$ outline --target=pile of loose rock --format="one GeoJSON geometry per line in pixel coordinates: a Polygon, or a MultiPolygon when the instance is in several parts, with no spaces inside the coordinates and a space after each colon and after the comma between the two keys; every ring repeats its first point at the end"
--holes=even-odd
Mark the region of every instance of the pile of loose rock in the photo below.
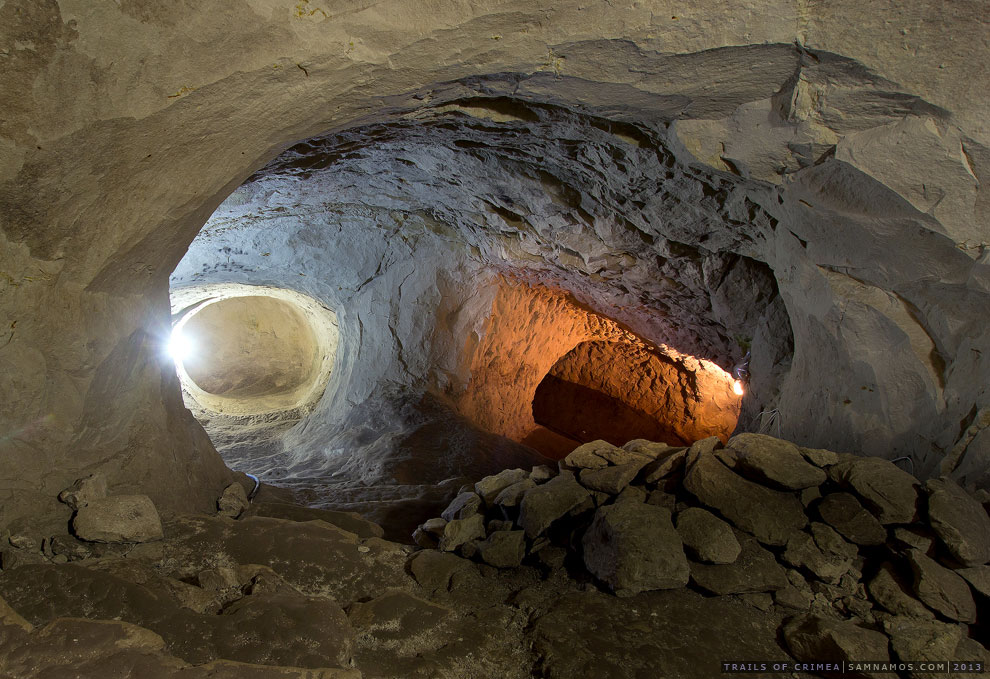
{"type": "Polygon", "coordinates": [[[923,483],[888,460],[804,448],[760,434],[740,434],[723,447],[714,437],[685,448],[635,439],[621,448],[600,440],[582,445],[560,461],[558,470],[545,466],[503,471],[462,489],[441,516],[423,523],[413,535],[419,546],[450,552],[499,568],[529,565],[585,571],[618,596],[689,586],[715,596],[738,595],[757,607],[779,606],[796,611],[781,629],[789,651],[797,660],[915,660],[985,659],[988,632],[987,603],[990,596],[990,524],[984,491],[978,499],[947,478],[923,483]]]}

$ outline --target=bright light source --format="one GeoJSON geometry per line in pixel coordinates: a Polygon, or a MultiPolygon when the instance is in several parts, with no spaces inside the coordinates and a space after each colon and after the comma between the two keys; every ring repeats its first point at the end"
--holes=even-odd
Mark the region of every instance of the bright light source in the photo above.
{"type": "Polygon", "coordinates": [[[192,353],[192,342],[178,329],[174,329],[171,335],[167,347],[167,352],[174,362],[180,362],[187,358],[192,353]]]}
{"type": "Polygon", "coordinates": [[[741,396],[744,394],[744,388],[741,380],[736,379],[733,384],[733,390],[736,395],[741,396]]]}

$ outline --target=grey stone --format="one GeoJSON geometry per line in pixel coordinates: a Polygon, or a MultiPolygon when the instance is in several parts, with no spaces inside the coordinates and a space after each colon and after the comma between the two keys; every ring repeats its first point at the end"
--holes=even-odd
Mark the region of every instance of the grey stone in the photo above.
{"type": "Polygon", "coordinates": [[[840,458],[838,454],[832,451],[823,449],[815,449],[799,447],[801,454],[811,463],[819,467],[827,467],[839,462],[840,458]]]}
{"type": "Polygon", "coordinates": [[[600,440],[596,440],[584,444],[576,448],[561,461],[562,468],[567,469],[601,469],[607,467],[609,464],[608,458],[602,457],[599,453],[616,447],[606,441],[600,440]]]}
{"type": "Polygon", "coordinates": [[[510,530],[506,531],[496,531],[491,533],[488,538],[478,545],[478,552],[482,560],[489,565],[499,568],[507,568],[518,567],[525,556],[525,533],[520,530],[510,530]]]}
{"type": "Polygon", "coordinates": [[[689,508],[677,515],[676,528],[689,555],[695,560],[717,564],[728,564],[734,562],[741,552],[741,547],[729,524],[702,508],[689,508]]]}
{"type": "Polygon", "coordinates": [[[772,490],[743,478],[726,467],[711,453],[701,452],[686,471],[683,486],[703,503],[713,508],[739,528],[756,536],[760,541],[770,545],[783,546],[791,535],[805,526],[807,522],[803,506],[793,494],[772,490]]]}
{"type": "Polygon", "coordinates": [[[425,549],[436,549],[439,545],[440,536],[434,533],[425,531],[423,526],[419,526],[412,532],[412,537],[415,544],[425,549]]]}
{"type": "Polygon", "coordinates": [[[841,534],[854,543],[862,545],[880,545],[886,541],[887,533],[876,517],[864,508],[856,497],[849,493],[839,492],[825,495],[817,506],[818,512],[822,519],[841,534]]]}
{"type": "Polygon", "coordinates": [[[426,532],[439,537],[442,533],[447,522],[448,521],[440,517],[438,517],[429,519],[422,524],[422,529],[426,532]]]}
{"type": "Polygon", "coordinates": [[[990,598],[990,565],[985,565],[961,569],[954,571],[959,575],[965,579],[970,585],[973,590],[986,597],[990,598]]]}
{"type": "Polygon", "coordinates": [[[807,462],[795,444],[761,434],[751,433],[743,433],[731,438],[727,444],[727,450],[735,451],[736,467],[742,474],[760,482],[788,490],[799,490],[820,485],[827,479],[827,474],[818,467],[807,462]]]}
{"type": "Polygon", "coordinates": [[[860,626],[850,621],[843,621],[812,614],[803,614],[790,619],[783,624],[783,636],[789,651],[796,660],[804,662],[830,662],[871,660],[882,661],[889,661],[888,639],[884,634],[860,626]]]}
{"type": "Polygon", "coordinates": [[[562,473],[553,479],[526,492],[520,504],[519,524],[525,531],[528,538],[532,539],[544,532],[553,522],[590,500],[591,496],[588,490],[579,484],[571,473],[562,473]]]}
{"type": "Polygon", "coordinates": [[[502,471],[497,474],[485,477],[476,483],[474,487],[475,492],[482,497],[486,505],[490,505],[501,491],[507,487],[524,479],[530,475],[522,469],[508,469],[502,471]]]}
{"type": "Polygon", "coordinates": [[[671,521],[671,513],[665,509],[645,504],[636,504],[627,502],[602,507],[597,510],[591,525],[582,539],[585,566],[590,572],[608,585],[617,595],[624,596],[650,590],[676,588],[687,584],[690,572],[680,538],[671,521]]]}
{"type": "Polygon", "coordinates": [[[875,576],[867,583],[866,587],[870,596],[879,606],[895,615],[906,616],[928,619],[934,618],[932,611],[919,601],[908,593],[906,585],[900,577],[892,564],[888,562],[881,565],[875,576]]]}
{"type": "Polygon", "coordinates": [[[687,455],[687,449],[670,449],[671,454],[658,456],[657,459],[647,464],[643,470],[643,481],[648,484],[653,484],[663,479],[671,476],[678,471],[683,469],[687,455]]]}
{"type": "Polygon", "coordinates": [[[917,518],[918,488],[918,481],[912,476],[887,460],[875,457],[860,457],[841,461],[828,469],[829,478],[837,483],[851,487],[854,491],[865,503],[881,524],[899,523],[904,524],[912,522],[917,518]]]}
{"type": "MultiPolygon", "coordinates": [[[[962,628],[958,625],[932,620],[920,620],[916,618],[897,616],[884,620],[884,630],[890,639],[890,644],[894,656],[902,662],[917,661],[938,661],[957,660],[956,650],[963,633],[962,628]]],[[[926,677],[931,675],[927,673],[908,672],[909,677],[926,677]]]]}
{"type": "Polygon", "coordinates": [[[663,442],[655,442],[642,439],[634,439],[623,445],[622,449],[626,451],[643,455],[655,459],[670,455],[674,452],[687,449],[683,447],[675,447],[663,442]]]}
{"type": "Polygon", "coordinates": [[[226,487],[217,502],[218,514],[224,516],[234,519],[238,518],[250,505],[246,492],[241,484],[235,482],[226,487]]]}
{"type": "Polygon", "coordinates": [[[94,500],[105,497],[107,493],[107,483],[103,474],[93,474],[75,481],[73,485],[59,493],[58,499],[70,507],[74,511],[94,500]]]}
{"type": "Polygon", "coordinates": [[[751,593],[744,593],[739,595],[740,600],[746,604],[755,608],[761,611],[767,611],[773,606],[774,598],[771,594],[764,592],[755,592],[751,593]]]}
{"type": "Polygon", "coordinates": [[[969,567],[982,565],[990,561],[990,517],[980,503],[949,478],[930,479],[925,486],[928,496],[928,517],[932,528],[955,559],[965,566],[969,567]]]}
{"type": "Polygon", "coordinates": [[[509,520],[502,520],[494,519],[487,522],[486,529],[487,533],[490,534],[496,531],[502,531],[513,530],[515,526],[514,522],[509,520]]]}
{"type": "Polygon", "coordinates": [[[529,478],[538,484],[545,482],[556,476],[557,470],[546,465],[539,465],[532,467],[529,478]]]}
{"type": "Polygon", "coordinates": [[[945,568],[918,550],[909,550],[907,556],[914,575],[913,590],[918,599],[929,607],[950,619],[972,624],[976,618],[976,606],[968,584],[962,577],[950,570],[945,568]]]}
{"type": "Polygon", "coordinates": [[[806,569],[815,575],[819,579],[826,583],[837,584],[852,564],[853,559],[832,553],[826,554],[821,550],[812,536],[804,532],[799,532],[792,535],[787,544],[782,556],[783,561],[793,566],[806,569]]]}
{"type": "Polygon", "coordinates": [[[928,554],[933,544],[934,536],[927,527],[915,525],[916,526],[898,526],[893,528],[892,532],[892,536],[895,542],[910,548],[914,548],[928,554]]]}
{"type": "Polygon", "coordinates": [[[590,490],[616,495],[622,491],[638,474],[641,469],[650,461],[646,457],[623,464],[599,469],[582,469],[579,474],[579,482],[590,490]]]}
{"type": "Polygon", "coordinates": [[[808,590],[799,589],[790,585],[773,593],[774,600],[778,605],[783,606],[801,611],[809,611],[813,598],[812,593],[808,590]]]}
{"type": "Polygon", "coordinates": [[[478,513],[482,504],[482,498],[476,493],[472,491],[459,493],[441,513],[441,518],[448,522],[457,519],[464,519],[478,513]]]}
{"type": "Polygon", "coordinates": [[[819,487],[816,486],[803,489],[800,493],[799,497],[801,502],[805,507],[809,507],[812,503],[821,498],[821,492],[819,487]]]}
{"type": "Polygon", "coordinates": [[[627,485],[618,495],[615,499],[615,502],[646,502],[648,494],[643,488],[637,485],[627,485]]]}
{"type": "Polygon", "coordinates": [[[537,486],[536,482],[530,478],[526,478],[505,488],[495,497],[494,504],[505,507],[515,507],[519,505],[526,491],[537,486]]]}
{"type": "Polygon", "coordinates": [[[538,552],[537,557],[538,561],[547,569],[551,571],[557,570],[563,567],[567,556],[567,551],[565,548],[553,545],[549,545],[538,552]]]}
{"type": "Polygon", "coordinates": [[[676,505],[676,497],[669,493],[659,490],[654,490],[649,495],[646,501],[649,504],[664,507],[673,512],[676,505]]]}
{"type": "Polygon", "coordinates": [[[451,552],[471,540],[485,537],[484,517],[479,514],[475,514],[465,519],[456,519],[448,522],[444,527],[443,534],[440,539],[438,548],[444,552],[451,552]]]}
{"type": "Polygon", "coordinates": [[[772,592],[785,588],[788,584],[787,575],[771,553],[760,545],[757,540],[747,535],[736,535],[742,548],[739,556],[732,564],[710,565],[691,562],[690,567],[692,580],[701,588],[713,594],[719,595],[736,594],[752,592],[772,592]]]}
{"type": "Polygon", "coordinates": [[[451,580],[455,573],[461,573],[475,571],[474,565],[469,561],[451,553],[446,553],[429,550],[423,550],[413,555],[409,562],[409,569],[416,581],[426,590],[430,592],[447,591],[451,584],[451,580]]]}
{"type": "Polygon", "coordinates": [[[81,539],[91,542],[115,543],[124,542],[132,543],[158,540],[163,537],[162,525],[157,510],[150,498],[144,495],[122,495],[96,499],[81,507],[72,522],[74,534],[81,539]]]}

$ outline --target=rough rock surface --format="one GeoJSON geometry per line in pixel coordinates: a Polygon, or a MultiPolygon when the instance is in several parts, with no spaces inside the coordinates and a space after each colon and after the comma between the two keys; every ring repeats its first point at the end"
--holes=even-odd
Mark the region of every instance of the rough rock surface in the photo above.
{"type": "Polygon", "coordinates": [[[761,546],[756,540],[744,535],[739,541],[741,545],[741,551],[737,559],[726,565],[711,565],[691,562],[690,568],[692,581],[702,589],[716,595],[768,592],[780,590],[787,586],[787,580],[784,570],[777,562],[772,554],[761,546]]]}
{"type": "Polygon", "coordinates": [[[869,659],[879,661],[889,661],[888,638],[882,633],[863,628],[850,621],[841,621],[813,615],[804,615],[793,618],[784,625],[783,632],[788,648],[796,659],[808,662],[831,662],[869,659]]]}
{"type": "Polygon", "coordinates": [[[845,460],[829,467],[829,475],[832,480],[849,486],[870,506],[881,524],[900,523],[910,523],[917,517],[919,481],[887,460],[863,457],[845,460]]]}
{"type": "Polygon", "coordinates": [[[917,597],[929,607],[950,619],[968,623],[975,622],[977,610],[971,591],[965,580],[954,572],[944,567],[917,550],[910,550],[907,555],[914,577],[913,590],[917,597]]]}
{"type": "Polygon", "coordinates": [[[161,539],[163,535],[161,521],[154,503],[147,496],[141,495],[126,496],[122,495],[95,499],[80,507],[72,521],[73,530],[78,537],[86,541],[112,543],[121,542],[139,543],[161,539]]]}
{"type": "Polygon", "coordinates": [[[848,493],[840,492],[826,494],[817,505],[818,512],[823,520],[852,542],[862,545],[879,545],[885,543],[887,536],[887,532],[874,515],[867,511],[854,496],[848,493]]]}
{"type": "Polygon", "coordinates": [[[236,519],[250,506],[246,492],[241,484],[237,483],[232,483],[223,492],[217,503],[218,507],[218,514],[236,519]]]}
{"type": "Polygon", "coordinates": [[[808,463],[796,445],[766,435],[748,433],[735,436],[726,444],[728,449],[735,452],[734,460],[736,468],[746,475],[752,475],[757,480],[789,490],[799,490],[820,485],[827,477],[826,473],[818,467],[808,463]]]}
{"type": "Polygon", "coordinates": [[[534,538],[545,530],[555,521],[576,508],[590,501],[590,492],[579,484],[573,475],[563,473],[548,482],[526,492],[520,505],[520,524],[530,539],[534,538]]]}
{"type": "Polygon", "coordinates": [[[690,574],[680,538],[671,521],[670,512],[662,507],[619,503],[597,509],[591,525],[582,540],[585,564],[589,571],[608,585],[619,596],[629,596],[647,590],[679,588],[686,584],[690,574]]]}
{"type": "Polygon", "coordinates": [[[741,477],[727,468],[713,454],[699,454],[685,474],[683,486],[706,505],[717,510],[737,527],[750,533],[766,544],[783,546],[794,532],[804,527],[807,521],[802,505],[794,495],[769,489],[741,477]]]}
{"type": "Polygon", "coordinates": [[[928,515],[931,526],[952,555],[964,566],[979,566],[990,562],[990,514],[971,496],[950,479],[933,480],[926,482],[925,489],[928,494],[928,515]]]}
{"type": "Polygon", "coordinates": [[[676,528],[686,549],[691,557],[699,561],[716,564],[728,564],[734,562],[740,553],[741,548],[729,524],[702,508],[689,508],[677,513],[676,528]]]}

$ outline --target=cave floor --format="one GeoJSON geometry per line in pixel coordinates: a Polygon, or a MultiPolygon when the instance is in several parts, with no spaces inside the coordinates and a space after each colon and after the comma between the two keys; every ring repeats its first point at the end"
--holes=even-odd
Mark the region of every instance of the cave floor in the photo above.
{"type": "Polygon", "coordinates": [[[709,597],[687,589],[655,591],[621,599],[598,589],[580,569],[534,565],[502,570],[457,557],[383,540],[380,528],[355,516],[265,501],[237,520],[224,517],[180,516],[165,524],[165,540],[136,546],[109,546],[100,557],[60,564],[28,563],[2,572],[0,584],[0,664],[21,677],[75,676],[86,677],[348,677],[547,677],[660,677],[709,678],[719,674],[722,660],[787,659],[776,632],[784,615],[776,606],[762,611],[737,596],[709,597]]]}

